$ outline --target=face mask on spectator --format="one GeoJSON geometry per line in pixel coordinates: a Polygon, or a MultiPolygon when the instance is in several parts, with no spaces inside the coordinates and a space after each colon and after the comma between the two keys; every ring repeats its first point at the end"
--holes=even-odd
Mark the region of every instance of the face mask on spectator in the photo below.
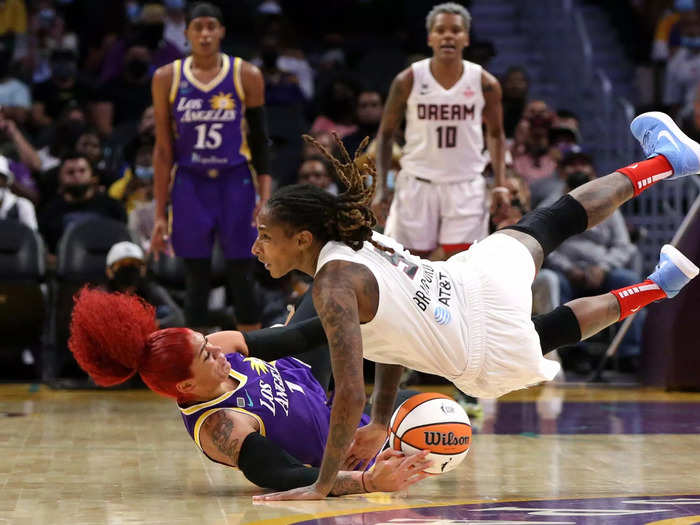
{"type": "Polygon", "coordinates": [[[153,179],[153,166],[136,166],[134,169],[134,173],[139,180],[145,181],[149,181],[153,179]]]}
{"type": "Polygon", "coordinates": [[[700,50],[700,36],[681,36],[680,41],[681,46],[693,50],[700,50]]]}
{"type": "Polygon", "coordinates": [[[129,264],[119,267],[114,273],[114,277],[110,281],[111,288],[116,291],[121,290],[126,290],[130,288],[138,288],[141,283],[142,278],[140,268],[138,265],[129,264]]]}
{"type": "Polygon", "coordinates": [[[80,184],[71,184],[63,186],[63,192],[69,195],[77,200],[84,198],[89,189],[92,185],[92,182],[80,184]]]}

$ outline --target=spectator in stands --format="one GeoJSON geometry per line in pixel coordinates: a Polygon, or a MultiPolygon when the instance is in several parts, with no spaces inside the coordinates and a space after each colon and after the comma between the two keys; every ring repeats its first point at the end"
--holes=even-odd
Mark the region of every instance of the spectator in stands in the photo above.
{"type": "MultiPolygon", "coordinates": [[[[314,95],[314,70],[306,59],[302,50],[297,48],[291,48],[285,45],[284,39],[279,36],[273,29],[269,27],[262,39],[260,56],[251,61],[257,66],[275,70],[280,72],[284,78],[294,79],[304,101],[311,101],[314,95]]],[[[269,101],[269,94],[266,92],[266,100],[269,101]]]]}
{"type": "MultiPolygon", "coordinates": [[[[605,290],[621,288],[641,281],[639,273],[631,269],[638,254],[636,246],[632,243],[623,216],[617,209],[614,214],[606,220],[585,232],[569,238],[545,259],[545,266],[555,271],[559,275],[561,305],[576,298],[600,294],[605,290]]],[[[631,371],[636,369],[640,348],[644,315],[638,315],[634,320],[631,328],[623,340],[619,354],[623,361],[624,367],[631,371]]],[[[596,177],[595,173],[589,168],[575,170],[571,167],[561,194],[551,196],[553,200],[596,177]]]]}
{"type": "Polygon", "coordinates": [[[681,126],[684,132],[693,140],[700,141],[700,82],[696,87],[694,95],[692,112],[689,112],[681,121],[681,126]]]}
{"type": "Polygon", "coordinates": [[[123,71],[120,76],[103,85],[99,91],[104,102],[100,107],[99,123],[102,125],[100,132],[108,136],[115,125],[128,122],[138,122],[146,108],[151,105],[149,68],[151,60],[151,51],[144,45],[132,45],[125,51],[123,63],[123,71]]]}
{"type": "Polygon", "coordinates": [[[137,26],[138,36],[137,43],[145,46],[150,51],[149,78],[154,73],[156,69],[177,59],[185,57],[176,45],[165,38],[165,26],[167,18],[167,12],[165,7],[156,3],[148,3],[142,7],[137,26]]]}
{"type": "Polygon", "coordinates": [[[185,323],[184,314],[182,310],[169,294],[167,290],[149,278],[143,250],[132,242],[125,241],[114,244],[109,250],[106,260],[106,272],[107,280],[106,289],[111,292],[118,292],[139,296],[156,309],[156,320],[159,328],[182,327],[185,323]]]}
{"type": "Polygon", "coordinates": [[[54,72],[51,56],[54,51],[68,51],[72,53],[77,53],[79,48],[79,41],[77,35],[68,29],[62,14],[55,9],[52,2],[47,0],[40,0],[31,18],[30,24],[31,30],[28,39],[28,51],[23,60],[25,76],[31,79],[32,83],[41,83],[49,79],[54,72]]]}
{"type": "Polygon", "coordinates": [[[353,82],[346,79],[337,78],[326,87],[320,98],[321,113],[315,120],[311,128],[312,132],[329,131],[335,131],[341,138],[354,132],[357,130],[357,126],[354,122],[355,118],[355,107],[357,92],[358,91],[353,82]]]}
{"type": "Polygon", "coordinates": [[[681,26],[680,47],[667,64],[665,80],[663,103],[667,106],[672,117],[681,118],[692,111],[692,104],[696,87],[700,80],[700,13],[695,10],[686,14],[681,26]]]}
{"type": "Polygon", "coordinates": [[[15,175],[15,182],[26,188],[27,191],[31,191],[33,196],[25,195],[35,201],[36,197],[36,186],[28,170],[37,171],[41,168],[41,160],[38,153],[25,137],[18,127],[14,120],[5,116],[1,108],[0,110],[0,140],[7,143],[14,151],[23,165],[22,176],[19,176],[16,169],[12,168],[15,175]]]}
{"type": "Polygon", "coordinates": [[[533,101],[526,106],[523,121],[517,126],[521,129],[516,130],[516,140],[512,150],[514,170],[530,184],[537,180],[551,176],[556,168],[556,161],[550,150],[549,134],[555,115],[543,101],[533,101]],[[522,133],[522,137],[518,137],[519,132],[522,133]]]}
{"type": "Polygon", "coordinates": [[[279,51],[277,47],[277,39],[267,34],[262,40],[259,65],[265,81],[265,90],[266,104],[270,106],[278,106],[299,105],[304,104],[306,100],[300,86],[299,80],[295,74],[281,70],[278,65],[279,61],[279,51]]]}
{"type": "Polygon", "coordinates": [[[656,25],[654,33],[653,43],[651,57],[653,61],[664,62],[674,55],[680,43],[681,33],[680,28],[688,14],[695,12],[695,0],[674,0],[673,5],[673,10],[668,12],[662,16],[656,25]]]}
{"type": "Polygon", "coordinates": [[[558,110],[556,114],[549,132],[549,137],[550,145],[558,150],[563,154],[573,149],[581,143],[580,127],[578,117],[573,113],[567,110],[558,110]]]}
{"type": "Polygon", "coordinates": [[[46,129],[40,141],[48,145],[41,148],[36,151],[40,160],[39,168],[31,167],[41,172],[48,172],[56,168],[60,165],[60,159],[69,152],[74,151],[76,142],[87,126],[87,117],[84,109],[72,100],[65,107],[54,125],[46,129]]]}
{"type": "Polygon", "coordinates": [[[31,108],[31,94],[28,86],[14,75],[11,70],[13,50],[12,47],[5,42],[0,41],[0,105],[5,116],[12,119],[20,124],[24,123],[28,115],[31,108]]]}
{"type": "Polygon", "coordinates": [[[557,165],[557,170],[551,176],[537,180],[529,185],[530,188],[532,207],[539,207],[551,205],[559,197],[565,193],[566,181],[567,177],[571,174],[578,171],[586,173],[591,178],[595,178],[595,168],[591,156],[583,151],[579,146],[572,146],[572,148],[562,156],[557,165]]]}
{"type": "Polygon", "coordinates": [[[121,178],[112,184],[109,190],[110,197],[120,201],[125,205],[127,213],[133,210],[136,205],[141,202],[150,202],[153,198],[153,151],[156,139],[150,134],[143,134],[135,137],[125,150],[125,159],[128,164],[121,178]]]}
{"type": "Polygon", "coordinates": [[[27,27],[27,12],[25,0],[5,0],[0,3],[0,39],[6,42],[12,43],[13,48],[19,48],[17,55],[22,55],[26,49],[27,27]]]}
{"type": "Polygon", "coordinates": [[[93,100],[93,92],[90,86],[78,76],[78,57],[72,50],[56,50],[51,53],[50,62],[51,74],[49,78],[43,82],[34,85],[33,91],[32,118],[33,124],[38,127],[51,125],[58,118],[68,102],[72,102],[84,106],[93,100]]]}
{"type": "Polygon", "coordinates": [[[525,68],[518,66],[510,66],[503,77],[502,85],[503,95],[502,101],[504,120],[504,130],[507,138],[512,138],[515,132],[515,128],[517,124],[521,119],[528,100],[529,84],[529,78],[525,68]]]}
{"type": "Polygon", "coordinates": [[[166,9],[163,37],[166,41],[175,46],[182,55],[189,54],[190,50],[189,42],[185,36],[186,23],[185,20],[185,14],[186,0],[165,0],[164,5],[166,9]]]}
{"type": "Polygon", "coordinates": [[[60,166],[58,178],[59,185],[58,192],[45,206],[39,217],[39,229],[43,236],[46,243],[48,254],[55,254],[59,239],[70,224],[77,221],[88,220],[95,216],[105,216],[122,222],[126,222],[126,214],[121,204],[115,200],[98,191],[97,180],[93,174],[88,159],[77,153],[72,153],[65,156],[60,166]]]}
{"type": "Polygon", "coordinates": [[[37,221],[34,206],[31,201],[23,197],[15,195],[11,188],[14,181],[14,176],[10,168],[10,161],[5,157],[0,155],[0,220],[10,219],[19,221],[26,225],[32,229],[37,231],[37,221]]]}
{"type": "Polygon", "coordinates": [[[105,187],[112,183],[116,178],[115,174],[110,170],[107,169],[106,163],[104,157],[104,152],[100,135],[96,128],[86,127],[79,136],[75,144],[75,150],[86,157],[91,165],[93,173],[98,179],[100,186],[105,187]]]}
{"type": "Polygon", "coordinates": [[[334,195],[338,195],[338,188],[331,173],[333,173],[325,157],[317,155],[306,159],[301,163],[298,172],[298,178],[297,182],[301,184],[310,184],[325,190],[334,195]]]}
{"type": "Polygon", "coordinates": [[[364,137],[370,137],[371,141],[375,139],[381,120],[384,108],[382,94],[376,90],[366,89],[359,92],[356,104],[356,120],[358,128],[355,132],[346,135],[343,139],[344,144],[349,154],[353,156],[364,137]]]}

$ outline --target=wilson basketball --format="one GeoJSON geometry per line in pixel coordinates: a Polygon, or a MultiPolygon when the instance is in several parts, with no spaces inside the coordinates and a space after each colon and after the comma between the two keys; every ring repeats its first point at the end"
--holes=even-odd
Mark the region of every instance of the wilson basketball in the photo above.
{"type": "Polygon", "coordinates": [[[436,393],[422,393],[408,399],[397,408],[392,417],[390,424],[390,444],[392,448],[408,455],[427,449],[431,451],[428,456],[433,462],[433,466],[425,470],[431,473],[438,474],[452,470],[464,459],[470,448],[472,431],[468,415],[458,403],[448,396],[436,393]]]}

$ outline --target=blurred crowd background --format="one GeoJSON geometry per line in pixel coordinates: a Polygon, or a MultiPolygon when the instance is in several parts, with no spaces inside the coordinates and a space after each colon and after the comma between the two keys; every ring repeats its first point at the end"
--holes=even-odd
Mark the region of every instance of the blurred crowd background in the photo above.
{"type": "MultiPolygon", "coordinates": [[[[0,0],[0,307],[2,379],[42,379],[54,382],[82,377],[65,346],[72,294],[87,281],[115,290],[136,291],[156,306],[161,327],[184,325],[182,268],[175,258],[162,258],[156,263],[147,256],[153,221],[153,171],[154,123],[149,82],[156,68],[189,54],[184,31],[186,0],[0,0]]],[[[667,110],[690,136],[700,140],[700,12],[693,0],[475,1],[463,2],[473,15],[471,41],[464,58],[480,64],[499,78],[503,89],[504,124],[509,147],[506,155],[512,214],[490,228],[494,230],[514,222],[528,210],[552,202],[563,193],[638,156],[626,126],[633,113],[649,109],[667,110]]],[[[336,131],[351,154],[365,136],[375,137],[391,79],[412,62],[427,57],[425,17],[435,2],[376,0],[214,0],[224,13],[226,29],[223,51],[255,63],[264,74],[272,172],[276,186],[305,181],[333,192],[343,191],[328,161],[300,139],[307,132],[333,150],[331,131],[336,131]]],[[[535,290],[536,311],[541,312],[579,296],[639,281],[658,255],[658,237],[670,238],[698,190],[692,186],[650,191],[652,203],[665,202],[663,213],[641,200],[589,232],[568,241],[548,259],[542,285],[535,290]]],[[[264,308],[263,326],[285,321],[287,306],[306,290],[307,280],[296,274],[275,282],[259,267],[255,277],[264,308]]],[[[235,315],[226,294],[223,262],[214,255],[214,289],[209,301],[211,326],[235,329],[235,315]]],[[[613,332],[605,331],[598,340],[561,355],[568,373],[586,374],[613,332]]],[[[639,369],[643,316],[625,339],[614,366],[631,374],[639,369]]],[[[402,136],[397,134],[392,174],[400,169],[402,136]]],[[[378,210],[381,230],[386,210],[378,210]]]]}

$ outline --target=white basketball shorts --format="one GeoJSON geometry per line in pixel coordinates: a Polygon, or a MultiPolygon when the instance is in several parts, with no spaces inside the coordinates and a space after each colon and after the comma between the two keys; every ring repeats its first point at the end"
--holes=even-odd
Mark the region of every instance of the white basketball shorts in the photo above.
{"type": "Polygon", "coordinates": [[[402,171],[397,176],[394,195],[386,223],[385,234],[395,239],[407,248],[420,251],[431,251],[441,245],[469,243],[485,238],[488,233],[489,214],[485,179],[479,174],[469,181],[446,183],[433,183],[402,171]]]}
{"type": "Polygon", "coordinates": [[[495,233],[448,260],[453,275],[467,291],[469,304],[464,320],[469,332],[470,351],[481,358],[480,372],[453,381],[458,388],[469,395],[488,398],[497,397],[511,391],[553,379],[560,369],[559,363],[543,358],[539,337],[531,320],[532,302],[531,286],[535,275],[535,266],[531,254],[521,242],[503,233],[495,233]]]}

